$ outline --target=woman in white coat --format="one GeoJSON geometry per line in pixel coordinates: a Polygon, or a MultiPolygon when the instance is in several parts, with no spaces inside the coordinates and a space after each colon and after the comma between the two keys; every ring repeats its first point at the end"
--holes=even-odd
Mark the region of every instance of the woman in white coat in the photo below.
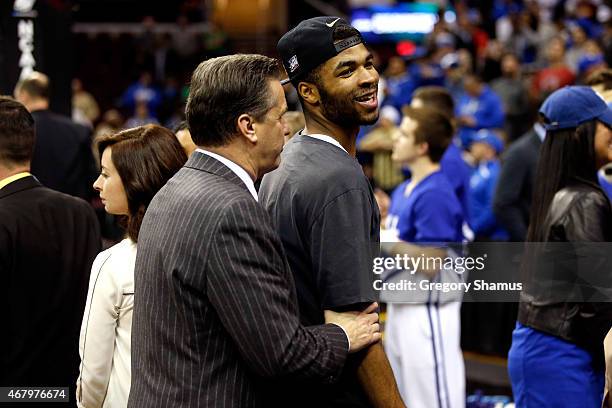
{"type": "Polygon", "coordinates": [[[121,216],[128,236],[114,246],[100,253],[93,263],[86,305],[81,328],[79,347],[81,360],[79,377],[77,381],[77,403],[79,407],[126,407],[131,383],[131,331],[134,294],[134,269],[139,229],[147,207],[154,195],[186,162],[187,156],[172,132],[160,126],[148,125],[122,131],[113,135],[105,136],[97,141],[97,148],[101,158],[101,173],[93,187],[98,191],[106,212],[121,216]]]}

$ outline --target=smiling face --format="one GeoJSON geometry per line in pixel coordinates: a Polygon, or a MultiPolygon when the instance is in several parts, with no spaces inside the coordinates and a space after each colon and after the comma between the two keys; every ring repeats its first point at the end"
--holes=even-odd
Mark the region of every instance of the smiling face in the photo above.
{"type": "Polygon", "coordinates": [[[379,113],[377,96],[379,76],[374,66],[373,56],[362,43],[345,50],[336,56],[327,61],[320,67],[318,89],[320,99],[321,113],[330,121],[346,127],[352,127],[362,125],[369,125],[376,122],[379,113]]]}
{"type": "Polygon", "coordinates": [[[107,147],[104,151],[101,158],[101,172],[99,176],[93,184],[94,189],[100,193],[100,197],[105,208],[105,211],[114,215],[129,215],[128,201],[123,183],[112,161],[112,147],[107,147]]]}

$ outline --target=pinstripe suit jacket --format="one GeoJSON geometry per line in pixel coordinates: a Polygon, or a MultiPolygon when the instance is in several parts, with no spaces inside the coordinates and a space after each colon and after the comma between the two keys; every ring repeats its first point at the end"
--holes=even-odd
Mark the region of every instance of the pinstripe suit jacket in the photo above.
{"type": "Polygon", "coordinates": [[[252,197],[239,177],[218,160],[195,151],[185,165],[160,191],[149,206],[140,231],[135,272],[135,298],[132,335],[132,384],[128,407],[221,407],[290,406],[291,401],[274,401],[274,388],[279,377],[297,381],[304,378],[319,378],[324,382],[333,382],[338,378],[347,354],[348,342],[341,328],[331,325],[304,327],[300,325],[294,282],[280,242],[265,211],[252,197]]]}

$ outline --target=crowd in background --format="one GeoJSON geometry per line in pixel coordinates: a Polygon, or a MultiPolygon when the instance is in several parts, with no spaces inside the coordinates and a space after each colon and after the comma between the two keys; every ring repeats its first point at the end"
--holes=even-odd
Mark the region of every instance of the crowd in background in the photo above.
{"type": "MultiPolygon", "coordinates": [[[[358,158],[376,188],[383,206],[387,195],[410,174],[390,160],[393,133],[397,131],[403,106],[409,105],[416,89],[426,86],[440,86],[449,91],[453,98],[456,133],[455,142],[470,170],[464,170],[471,209],[468,217],[475,236],[486,239],[519,241],[524,239],[526,227],[515,230],[516,219],[503,215],[499,226],[493,212],[493,203],[501,166],[500,159],[511,144],[532,129],[538,118],[537,111],[543,100],[555,90],[567,85],[585,84],[591,74],[604,70],[595,81],[600,84],[597,90],[603,94],[610,86],[610,72],[605,70],[612,62],[612,24],[609,20],[610,9],[596,1],[545,2],[497,0],[492,11],[494,21],[484,21],[478,9],[463,3],[455,3],[456,20],[448,22],[442,10],[433,30],[411,55],[397,55],[387,47],[371,45],[381,77],[379,85],[379,102],[382,108],[380,122],[370,127],[363,127],[358,138],[358,158]]],[[[112,108],[101,111],[96,100],[79,79],[73,81],[73,119],[94,128],[94,138],[107,133],[151,123],[174,129],[184,120],[184,108],[189,89],[187,79],[192,68],[203,58],[231,53],[231,45],[226,34],[213,23],[207,35],[195,34],[189,30],[190,21],[187,15],[179,15],[177,22],[181,29],[172,34],[155,34],[153,17],[144,17],[145,31],[131,39],[136,51],[131,73],[134,80],[124,90],[117,90],[112,108]]],[[[285,86],[287,100],[295,131],[300,131],[299,104],[293,87],[285,86]]]]}
{"type": "MultiPolygon", "coordinates": [[[[453,124],[453,143],[429,165],[439,165],[449,180],[440,184],[457,201],[454,209],[462,220],[454,225],[455,242],[464,239],[482,241],[522,241],[526,239],[538,153],[545,131],[537,113],[542,103],[551,93],[568,85],[582,84],[590,86],[609,102],[612,88],[612,25],[609,8],[587,1],[564,2],[555,5],[539,2],[496,1],[494,9],[494,30],[486,29],[478,11],[460,3],[455,5],[456,19],[452,23],[441,17],[433,31],[411,55],[398,55],[373,46],[380,78],[378,93],[380,115],[377,123],[362,127],[357,140],[357,157],[372,185],[383,219],[391,211],[390,198],[411,174],[393,155],[402,118],[410,115],[410,108],[435,107],[453,124]]],[[[176,133],[186,155],[180,154],[182,162],[196,147],[186,131],[184,111],[189,89],[186,79],[201,59],[233,52],[222,30],[213,27],[205,37],[196,38],[186,30],[160,35],[149,29],[133,39],[137,54],[133,82],[113,96],[113,107],[97,103],[98,95],[88,89],[87,82],[76,77],[73,82],[73,121],[80,124],[69,128],[65,121],[47,113],[34,114],[39,135],[45,121],[79,140],[79,150],[73,153],[80,168],[73,192],[66,190],[67,176],[58,181],[62,187],[39,177],[46,186],[89,200],[97,211],[106,245],[120,241],[124,234],[91,188],[104,149],[93,151],[88,143],[93,140],[105,140],[120,131],[150,124],[160,124],[176,133]]],[[[32,83],[23,82],[14,96],[30,111],[47,111],[48,105],[38,104],[48,97],[48,79],[42,76],[32,83]]],[[[304,119],[294,86],[284,86],[289,111],[285,115],[285,142],[304,127],[304,119]]],[[[599,181],[605,192],[612,191],[612,178],[601,168],[599,181]]],[[[32,174],[58,174],[61,169],[36,169],[33,163],[32,174]]],[[[179,152],[180,148],[166,130],[163,137],[179,152]]],[[[150,29],[156,24],[150,17],[142,23],[150,29]]],[[[177,24],[188,26],[187,16],[180,16],[177,24]]],[[[508,345],[503,345],[495,353],[506,354],[508,345]]],[[[52,147],[38,154],[51,154],[52,147]]],[[[514,323],[517,313],[511,313],[510,320],[514,323]]],[[[73,179],[76,172],[65,171],[73,179]]]]}

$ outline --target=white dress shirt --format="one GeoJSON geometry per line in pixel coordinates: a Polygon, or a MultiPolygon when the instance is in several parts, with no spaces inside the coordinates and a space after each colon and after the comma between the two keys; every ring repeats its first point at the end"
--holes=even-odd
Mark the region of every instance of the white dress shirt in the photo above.
{"type": "Polygon", "coordinates": [[[257,191],[256,190],[253,181],[247,172],[241,167],[237,164],[230,160],[222,156],[212,152],[199,148],[197,148],[196,151],[207,155],[219,161],[225,165],[237,175],[243,182],[246,186],[249,191],[256,201],[258,201],[257,191]]]}
{"type": "Polygon", "coordinates": [[[136,255],[136,244],[127,238],[114,246],[100,253],[93,262],[87,298],[79,340],[79,353],[81,358],[80,373],[77,383],[77,407],[95,408],[102,407],[126,407],[131,384],[131,334],[134,293],[134,270],[136,255]]]}

